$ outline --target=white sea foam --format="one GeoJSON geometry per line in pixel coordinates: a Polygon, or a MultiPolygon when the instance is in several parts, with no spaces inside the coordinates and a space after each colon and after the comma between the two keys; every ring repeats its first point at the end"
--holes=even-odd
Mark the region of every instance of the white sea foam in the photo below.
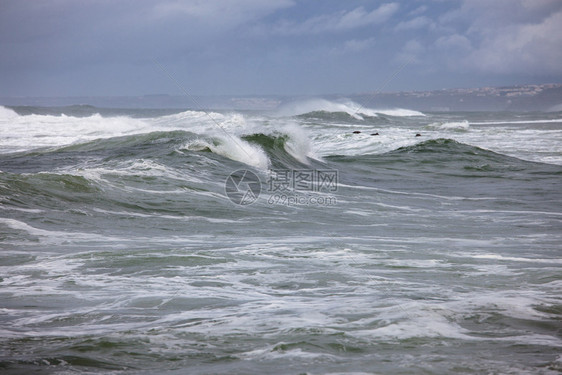
{"type": "Polygon", "coordinates": [[[156,214],[154,213],[146,214],[130,211],[114,211],[101,209],[97,208],[93,208],[93,211],[105,214],[127,217],[155,218],[168,219],[172,220],[185,221],[198,221],[196,220],[206,221],[212,223],[240,223],[242,220],[233,220],[217,218],[212,218],[201,216],[170,215],[156,214]]]}
{"type": "Polygon", "coordinates": [[[42,213],[45,211],[40,209],[22,208],[18,207],[6,206],[5,205],[0,203],[0,209],[2,210],[11,211],[15,211],[31,213],[42,213]]]}
{"type": "Polygon", "coordinates": [[[346,113],[357,119],[364,119],[358,114],[360,110],[361,113],[369,115],[376,116],[375,112],[368,114],[359,105],[351,103],[341,103],[330,101],[323,99],[311,99],[309,100],[289,103],[282,106],[277,112],[278,115],[283,116],[295,116],[317,111],[332,112],[339,112],[346,113]]]}
{"type": "Polygon", "coordinates": [[[99,241],[103,243],[121,240],[114,237],[107,236],[84,232],[75,232],[53,231],[37,228],[26,223],[18,220],[6,218],[0,218],[0,224],[3,224],[13,229],[25,232],[32,236],[39,237],[42,243],[54,244],[67,243],[70,241],[75,241],[79,242],[84,241],[99,241]]]}
{"type": "Polygon", "coordinates": [[[156,128],[160,130],[181,130],[193,132],[199,134],[218,134],[218,135],[247,133],[251,126],[243,115],[235,112],[223,114],[222,113],[206,111],[194,111],[190,110],[175,114],[154,118],[144,119],[156,128]]]}
{"type": "Polygon", "coordinates": [[[265,152],[260,146],[252,144],[235,135],[230,134],[226,136],[204,137],[198,138],[188,142],[182,147],[192,151],[201,151],[207,148],[217,154],[225,157],[254,167],[263,170],[267,170],[270,164],[270,160],[265,152]]]}
{"type": "Polygon", "coordinates": [[[331,101],[324,99],[310,99],[304,101],[288,103],[284,105],[278,110],[277,115],[284,116],[295,116],[318,111],[337,113],[338,112],[345,113],[357,119],[362,120],[363,116],[376,117],[381,114],[398,117],[423,116],[425,115],[418,111],[398,108],[390,109],[374,109],[366,107],[352,101],[347,100],[343,101],[331,101]]]}
{"type": "MultiPolygon", "coordinates": [[[[214,136],[219,142],[209,142],[206,146],[216,153],[226,157],[264,170],[268,168],[270,162],[264,151],[258,146],[250,144],[242,139],[238,135],[251,133],[254,125],[248,125],[243,115],[235,113],[225,115],[213,112],[209,113],[198,111],[187,111],[172,115],[149,119],[136,119],[122,116],[118,117],[104,117],[98,114],[87,117],[82,117],[42,115],[33,115],[21,116],[9,109],[1,107],[0,118],[0,149],[8,152],[25,151],[42,147],[55,147],[90,141],[95,139],[108,138],[125,135],[141,134],[159,130],[183,130],[190,131],[203,135],[214,136]]],[[[305,144],[299,139],[295,139],[295,155],[302,158],[301,152],[306,152],[302,148],[305,144]]]]}
{"type": "Polygon", "coordinates": [[[562,140],[562,132],[559,130],[549,130],[532,128],[508,127],[501,126],[479,127],[474,126],[467,132],[461,132],[454,134],[450,132],[441,134],[438,128],[436,136],[451,138],[459,142],[472,145],[506,155],[513,156],[525,160],[562,164],[562,154],[561,150],[562,140]]]}
{"type": "Polygon", "coordinates": [[[274,345],[269,345],[264,348],[253,350],[238,355],[245,360],[257,360],[262,361],[267,360],[282,359],[288,361],[302,359],[309,361],[329,362],[337,360],[337,356],[324,353],[313,353],[308,351],[304,351],[300,348],[281,349],[285,343],[283,342],[279,342],[274,345]]]}
{"type": "Polygon", "coordinates": [[[180,113],[153,119],[153,123],[161,128],[185,130],[199,134],[199,138],[189,142],[183,147],[189,150],[198,151],[208,148],[215,153],[233,160],[264,170],[268,168],[270,164],[269,158],[261,148],[242,139],[242,135],[255,133],[257,125],[248,122],[242,114],[238,113],[223,114],[215,112],[193,111],[185,111],[180,113]]]}
{"type": "Polygon", "coordinates": [[[39,229],[31,226],[23,222],[14,219],[4,218],[0,218],[0,222],[9,227],[13,229],[18,230],[24,231],[32,235],[37,236],[51,236],[60,232],[55,232],[39,229]]]}
{"type": "Polygon", "coordinates": [[[11,109],[1,106],[0,107],[0,121],[7,120],[11,120],[16,118],[20,116],[16,113],[16,112],[11,109]]]}
{"type": "Polygon", "coordinates": [[[164,128],[187,128],[194,125],[211,122],[214,120],[220,121],[223,117],[221,113],[189,110],[178,113],[158,117],[146,120],[151,121],[155,125],[164,128]]]}
{"type": "Polygon", "coordinates": [[[470,122],[470,124],[475,125],[498,125],[521,124],[532,124],[555,123],[562,123],[562,119],[542,119],[540,120],[518,120],[498,121],[476,122],[470,122]]]}
{"type": "MultiPolygon", "coordinates": [[[[183,181],[187,181],[195,183],[204,183],[197,175],[186,175],[184,171],[178,170],[149,159],[137,159],[118,163],[112,167],[78,168],[74,166],[66,167],[52,173],[69,174],[83,177],[90,181],[109,186],[124,186],[120,182],[116,184],[111,182],[111,177],[120,176],[136,176],[159,177],[171,178],[183,181]]],[[[173,191],[150,191],[156,194],[167,194],[173,191]]],[[[129,190],[133,186],[127,186],[129,190]]]]}
{"type": "Polygon", "coordinates": [[[0,148],[5,152],[25,151],[42,147],[54,147],[89,141],[96,139],[148,132],[150,130],[149,125],[141,120],[127,117],[103,117],[98,114],[87,117],[40,115],[35,115],[18,116],[8,119],[0,118],[0,148]]]}
{"type": "MultiPolygon", "coordinates": [[[[333,129],[329,129],[314,133],[312,139],[315,146],[314,148],[316,153],[321,156],[334,155],[356,155],[379,154],[395,150],[401,147],[405,147],[414,145],[419,142],[419,138],[413,136],[416,134],[413,131],[402,128],[392,127],[386,127],[380,131],[371,125],[358,134],[352,134],[349,130],[333,129]],[[371,136],[373,131],[379,132],[378,136],[371,136]]],[[[308,132],[313,133],[310,127],[308,132]]]]}
{"type": "Polygon", "coordinates": [[[463,298],[449,303],[446,305],[458,314],[465,314],[471,311],[480,311],[483,313],[500,312],[504,315],[519,319],[526,319],[530,320],[541,319],[548,319],[552,317],[551,314],[537,310],[535,307],[548,303],[556,303],[557,301],[553,300],[549,301],[540,293],[530,290],[517,290],[515,291],[502,291],[482,293],[473,292],[462,297],[463,298]]]}
{"type": "Polygon", "coordinates": [[[340,124],[332,123],[327,124],[319,131],[316,123],[302,120],[302,125],[310,132],[315,152],[320,156],[335,155],[355,155],[378,154],[413,145],[427,139],[447,138],[466,144],[526,160],[555,164],[562,164],[562,154],[561,150],[562,136],[560,129],[552,128],[560,123],[560,119],[473,122],[468,119],[455,120],[452,118],[430,115],[419,121],[413,121],[408,118],[394,120],[398,126],[384,124],[378,125],[371,123],[358,123],[344,122],[340,124]],[[545,129],[539,126],[543,123],[554,124],[545,129]],[[519,123],[530,124],[524,127],[510,125],[519,123]],[[350,129],[362,131],[354,135],[350,129]],[[421,133],[422,137],[413,137],[417,132],[421,133]],[[479,124],[488,124],[491,126],[475,126],[479,124]],[[379,133],[378,137],[370,135],[374,133],[379,133]],[[533,128],[532,124],[539,124],[533,128]]]}
{"type": "Polygon", "coordinates": [[[215,145],[215,142],[208,144],[208,147],[215,153],[236,161],[244,163],[263,170],[267,170],[270,164],[269,159],[264,151],[259,146],[251,144],[240,138],[231,135],[231,136],[222,138],[215,145]]]}
{"type": "Polygon", "coordinates": [[[307,158],[318,158],[312,149],[308,132],[304,128],[300,127],[296,124],[292,124],[285,126],[281,131],[289,136],[289,137],[284,147],[287,152],[296,159],[302,163],[308,164],[307,158]]]}
{"type": "Polygon", "coordinates": [[[430,128],[434,128],[444,130],[450,130],[465,131],[469,129],[470,123],[466,120],[462,120],[464,121],[451,122],[447,122],[441,123],[439,122],[430,124],[426,127],[430,128]]]}
{"type": "Polygon", "coordinates": [[[405,119],[403,126],[395,126],[366,124],[331,124],[320,131],[316,129],[314,124],[303,123],[311,135],[315,150],[320,156],[333,155],[353,155],[380,154],[415,144],[428,139],[447,138],[465,144],[493,151],[502,154],[516,157],[520,159],[553,164],[562,164],[562,132],[558,129],[550,129],[522,127],[511,127],[499,125],[489,126],[470,126],[474,123],[467,120],[457,121],[432,121],[425,125],[405,119]],[[361,131],[361,134],[352,134],[349,128],[361,131]],[[413,137],[417,132],[421,133],[422,137],[413,137]],[[375,132],[379,133],[378,137],[370,135],[375,132]]]}
{"type": "Polygon", "coordinates": [[[562,264],[562,259],[558,258],[551,258],[547,259],[541,258],[532,258],[516,257],[504,256],[497,254],[477,254],[472,256],[473,258],[482,259],[487,259],[507,261],[518,262],[542,263],[551,264],[562,264]]]}
{"type": "MultiPolygon", "coordinates": [[[[90,141],[95,139],[160,131],[181,130],[192,132],[205,138],[218,137],[232,143],[227,138],[238,139],[244,135],[257,133],[272,134],[283,130],[286,119],[244,115],[236,112],[225,113],[197,111],[186,111],[171,115],[152,118],[137,119],[124,116],[114,117],[105,117],[98,114],[86,117],[39,115],[20,115],[8,108],[0,107],[0,152],[26,151],[42,147],[54,147],[90,141]]],[[[463,143],[528,160],[562,165],[562,155],[560,148],[562,133],[557,129],[539,129],[513,127],[509,124],[522,124],[561,123],[561,119],[536,119],[477,122],[444,120],[429,122],[422,135],[429,138],[451,138],[463,143]]],[[[328,124],[320,130],[305,121],[298,126],[304,126],[305,131],[299,131],[296,125],[286,133],[290,136],[285,149],[303,163],[308,157],[317,158],[327,155],[346,155],[379,154],[417,143],[421,139],[412,137],[418,130],[419,122],[413,122],[405,117],[407,127],[382,125],[345,123],[339,124],[328,124]],[[349,127],[362,131],[362,134],[350,134],[349,127]],[[380,136],[369,136],[374,132],[379,132],[380,136]]],[[[421,112],[400,109],[392,110],[381,110],[362,107],[356,103],[345,101],[338,102],[319,99],[286,104],[277,114],[292,115],[317,110],[344,112],[357,118],[382,114],[397,116],[423,116],[421,112]]],[[[222,155],[261,168],[268,165],[261,151],[248,151],[248,146],[242,145],[237,152],[231,147],[224,145],[213,150],[222,155]]]]}
{"type": "Polygon", "coordinates": [[[426,116],[424,113],[414,110],[399,108],[396,108],[392,109],[378,109],[372,110],[379,114],[382,114],[390,116],[399,117],[403,117],[426,116]]]}

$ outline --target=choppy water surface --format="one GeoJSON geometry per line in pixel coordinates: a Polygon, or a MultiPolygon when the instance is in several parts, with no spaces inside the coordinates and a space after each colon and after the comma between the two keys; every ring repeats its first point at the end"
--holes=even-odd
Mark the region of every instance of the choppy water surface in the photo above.
{"type": "MultiPolygon", "coordinates": [[[[276,113],[207,113],[196,111],[119,111],[75,106],[59,110],[40,108],[0,108],[0,367],[3,373],[166,373],[189,374],[470,373],[556,374],[562,372],[562,250],[562,113],[422,113],[408,110],[355,108],[353,104],[318,101],[289,106],[276,113]],[[224,189],[228,176],[237,169],[254,173],[262,185],[257,200],[242,205],[231,202],[224,189]],[[282,188],[279,172],[286,171],[290,185],[309,172],[313,184],[282,188]],[[337,182],[322,186],[316,179],[318,171],[337,173],[337,182]]],[[[252,185],[242,181],[241,192],[252,185]]]]}

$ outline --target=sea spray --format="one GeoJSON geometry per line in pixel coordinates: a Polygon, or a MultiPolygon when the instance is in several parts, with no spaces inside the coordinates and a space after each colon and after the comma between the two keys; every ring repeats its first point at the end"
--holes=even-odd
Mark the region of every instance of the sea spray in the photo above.
{"type": "Polygon", "coordinates": [[[230,159],[238,161],[262,170],[267,170],[270,165],[269,159],[263,150],[259,146],[253,145],[235,136],[227,136],[229,137],[216,138],[209,144],[209,148],[214,152],[230,159]]]}
{"type": "Polygon", "coordinates": [[[320,112],[331,113],[344,113],[357,120],[364,120],[365,117],[376,117],[380,114],[389,116],[400,117],[425,116],[422,112],[408,109],[395,108],[385,109],[376,109],[364,106],[349,100],[331,101],[324,99],[309,99],[307,100],[287,103],[277,110],[276,115],[288,117],[320,112]]]}
{"type": "Polygon", "coordinates": [[[308,158],[319,158],[313,151],[308,132],[304,129],[295,123],[285,126],[282,130],[283,133],[288,135],[288,138],[284,145],[286,151],[298,161],[304,164],[308,164],[308,158]]]}

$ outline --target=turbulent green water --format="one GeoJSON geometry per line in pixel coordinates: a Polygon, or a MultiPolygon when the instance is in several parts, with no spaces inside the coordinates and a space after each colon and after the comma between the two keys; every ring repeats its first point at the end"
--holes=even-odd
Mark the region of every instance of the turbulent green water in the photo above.
{"type": "MultiPolygon", "coordinates": [[[[0,368],[2,373],[231,374],[428,373],[475,373],[554,374],[562,372],[562,246],[562,113],[422,113],[404,110],[354,109],[351,104],[321,102],[288,108],[278,113],[219,113],[100,109],[91,107],[0,109],[0,368]],[[259,195],[251,194],[243,205],[229,199],[228,176],[239,170],[258,179],[259,195]]],[[[255,181],[233,176],[241,193],[254,193],[255,181]]]]}

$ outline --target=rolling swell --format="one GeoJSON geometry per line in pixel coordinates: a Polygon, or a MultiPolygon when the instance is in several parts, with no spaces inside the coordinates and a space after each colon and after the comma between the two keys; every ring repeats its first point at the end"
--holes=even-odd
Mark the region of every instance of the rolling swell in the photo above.
{"type": "MultiPolygon", "coordinates": [[[[208,145],[220,146],[229,143],[228,139],[200,135],[184,131],[158,132],[116,137],[44,150],[0,155],[0,193],[3,203],[17,207],[65,207],[80,202],[85,205],[96,203],[107,208],[115,205],[131,208],[140,212],[155,210],[168,210],[174,204],[162,202],[148,205],[142,202],[153,199],[155,192],[180,191],[198,199],[203,198],[199,193],[211,192],[216,195],[223,195],[223,181],[232,171],[250,166],[215,152],[208,145]],[[192,147],[203,139],[202,147],[192,147]]],[[[505,180],[532,181],[545,176],[562,175],[560,166],[526,161],[448,139],[429,140],[384,153],[347,156],[333,155],[325,157],[325,162],[307,158],[308,163],[303,163],[287,150],[292,136],[281,133],[271,134],[255,133],[240,137],[243,141],[262,150],[270,161],[270,167],[276,169],[327,168],[339,169],[342,182],[354,185],[383,186],[398,178],[421,182],[412,186],[426,186],[428,190],[436,180],[445,185],[458,183],[458,179],[474,182],[505,180]]],[[[230,147],[239,147],[231,142],[230,147]]]]}
{"type": "Polygon", "coordinates": [[[422,165],[427,164],[438,167],[437,173],[449,173],[459,169],[459,176],[470,177],[491,177],[522,178],[526,175],[535,176],[543,171],[549,174],[557,174],[562,170],[559,166],[525,160],[466,144],[450,139],[441,138],[422,142],[412,146],[402,147],[383,156],[383,158],[396,156],[404,160],[422,165]]]}
{"type": "Polygon", "coordinates": [[[410,146],[400,147],[395,150],[380,154],[356,155],[350,156],[336,155],[328,156],[326,159],[338,162],[383,165],[409,163],[420,167],[424,165],[450,165],[454,169],[463,164],[467,170],[478,170],[477,165],[488,165],[489,168],[484,168],[483,171],[521,170],[530,169],[542,165],[556,167],[548,164],[527,161],[456,141],[451,139],[440,138],[424,141],[410,146]]]}
{"type": "MultiPolygon", "coordinates": [[[[44,223],[61,223],[63,215],[69,227],[85,224],[93,227],[105,225],[94,219],[100,215],[98,211],[124,210],[129,215],[162,214],[162,215],[220,217],[225,214],[216,207],[230,207],[230,203],[224,195],[224,181],[229,174],[238,169],[253,167],[212,151],[221,147],[238,147],[240,143],[227,138],[216,137],[183,131],[157,132],[106,138],[67,146],[0,155],[0,203],[4,209],[47,210],[47,217],[40,220],[44,223]],[[209,145],[202,148],[193,145],[209,145]]],[[[285,149],[291,137],[286,134],[267,135],[259,133],[240,137],[243,141],[264,151],[271,162],[271,168],[302,168],[308,166],[298,160],[285,149]]]]}
{"type": "MultiPolygon", "coordinates": [[[[61,147],[55,147],[16,153],[0,155],[0,171],[18,173],[32,173],[42,171],[54,170],[82,163],[93,164],[101,164],[121,159],[179,157],[183,155],[197,153],[216,153],[218,159],[225,157],[214,152],[212,146],[218,146],[230,142],[233,149],[239,146],[236,141],[229,138],[198,134],[179,130],[166,132],[162,131],[100,139],[61,147]]],[[[290,136],[285,134],[268,135],[261,133],[243,135],[241,139],[259,147],[266,152],[275,166],[279,167],[302,166],[300,162],[285,149],[290,136]]]]}
{"type": "Polygon", "coordinates": [[[384,124],[389,123],[388,119],[383,116],[370,116],[361,114],[361,117],[355,116],[350,113],[346,112],[317,111],[316,111],[312,111],[304,114],[298,115],[297,117],[303,120],[316,121],[324,123],[329,123],[333,122],[337,123],[356,124],[363,124],[367,123],[378,124],[384,124]]]}
{"type": "MultiPolygon", "coordinates": [[[[342,183],[358,186],[368,186],[379,189],[397,190],[406,193],[438,194],[444,196],[495,196],[500,190],[508,201],[510,196],[520,196],[523,190],[529,190],[528,197],[533,195],[539,181],[549,184],[558,176],[562,176],[562,168],[556,165],[527,161],[448,139],[437,139],[424,141],[414,145],[399,148],[388,153],[348,156],[335,155],[324,158],[341,171],[340,176],[342,183]]],[[[556,198],[554,194],[551,198],[544,195],[543,200],[555,204],[556,198]]]]}

